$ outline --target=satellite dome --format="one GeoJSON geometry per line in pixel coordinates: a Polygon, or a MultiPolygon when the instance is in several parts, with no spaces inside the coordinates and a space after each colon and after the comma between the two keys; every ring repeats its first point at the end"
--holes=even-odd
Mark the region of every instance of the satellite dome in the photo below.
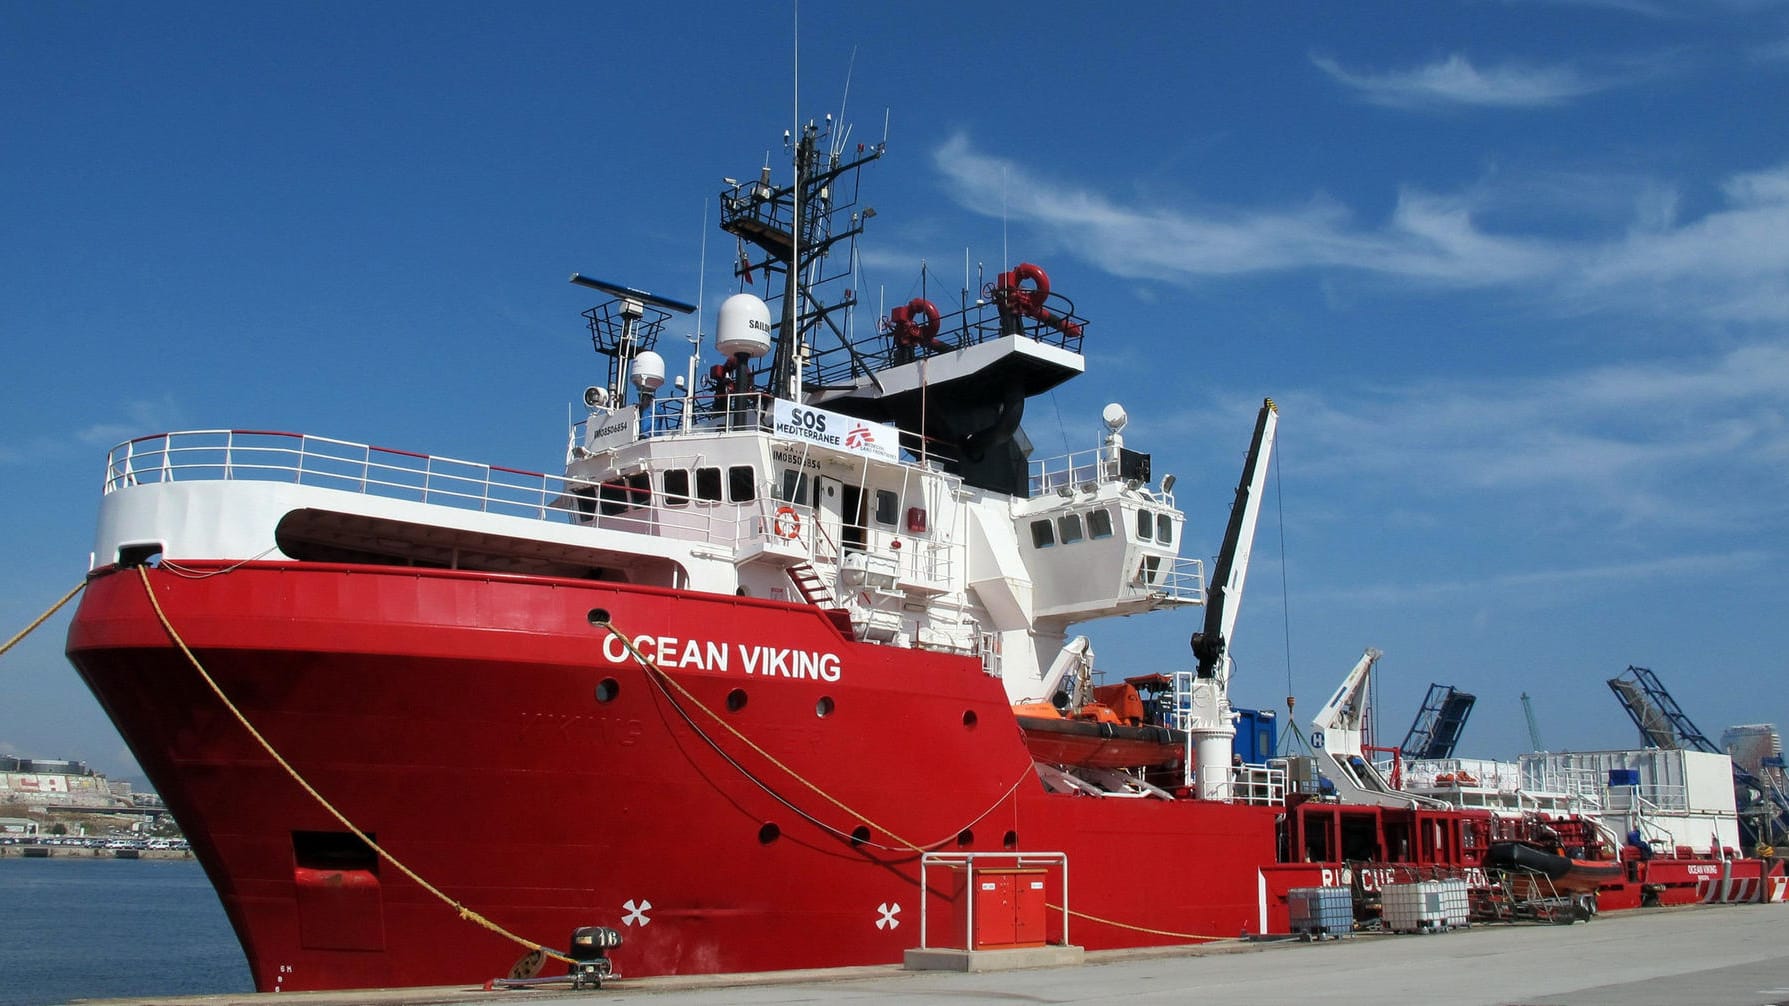
{"type": "Polygon", "coordinates": [[[763,300],[751,294],[741,293],[730,297],[720,306],[717,326],[716,349],[732,358],[742,354],[754,359],[764,356],[771,347],[771,326],[769,309],[763,300]]]}
{"type": "Polygon", "coordinates": [[[666,369],[664,359],[656,352],[648,350],[640,353],[634,358],[630,367],[630,378],[634,386],[642,391],[649,392],[655,391],[665,383],[666,369]]]}

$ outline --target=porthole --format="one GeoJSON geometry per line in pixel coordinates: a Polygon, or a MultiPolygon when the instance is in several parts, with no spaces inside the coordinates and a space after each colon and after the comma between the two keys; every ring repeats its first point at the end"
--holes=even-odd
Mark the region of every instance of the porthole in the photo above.
{"type": "Polygon", "coordinates": [[[599,608],[594,608],[589,610],[587,617],[589,623],[593,626],[607,626],[610,622],[610,614],[607,609],[599,608]]]}
{"type": "Polygon", "coordinates": [[[1003,846],[1007,851],[1016,850],[1018,846],[1018,840],[1016,831],[1009,830],[1004,833],[1002,841],[1003,846]]]}
{"type": "Polygon", "coordinates": [[[598,702],[605,703],[613,701],[619,694],[619,683],[615,678],[610,677],[604,679],[598,683],[595,689],[595,697],[598,702]]]}
{"type": "Polygon", "coordinates": [[[816,716],[822,718],[828,717],[834,712],[835,706],[834,700],[829,696],[822,696],[816,703],[815,710],[816,716]]]}
{"type": "Polygon", "coordinates": [[[978,716],[974,710],[966,710],[962,716],[962,722],[965,727],[972,730],[977,726],[978,720],[978,716]]]}
{"type": "Polygon", "coordinates": [[[743,689],[735,688],[726,695],[726,708],[732,712],[737,712],[743,709],[747,703],[747,694],[743,689]]]}
{"type": "Polygon", "coordinates": [[[766,845],[772,844],[780,838],[780,827],[773,822],[765,822],[758,831],[758,839],[761,844],[766,845]]]}
{"type": "Polygon", "coordinates": [[[956,841],[958,846],[966,848],[972,845],[974,841],[974,836],[972,830],[966,829],[958,834],[956,841]]]}
{"type": "Polygon", "coordinates": [[[854,848],[860,847],[869,842],[871,835],[869,827],[861,825],[853,830],[851,837],[851,843],[854,848]]]}

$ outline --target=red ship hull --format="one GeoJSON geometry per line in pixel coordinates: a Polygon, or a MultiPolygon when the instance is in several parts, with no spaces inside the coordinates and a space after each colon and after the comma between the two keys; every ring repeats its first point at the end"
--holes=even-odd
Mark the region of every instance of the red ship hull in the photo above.
{"type": "MultiPolygon", "coordinates": [[[[970,658],[851,642],[815,607],[590,582],[395,568],[257,563],[204,579],[149,573],[166,618],[246,718],[317,791],[380,845],[453,900],[523,937],[556,947],[579,925],[612,925],[626,934],[617,967],[630,976],[889,963],[919,942],[918,846],[952,852],[1043,850],[1067,853],[1073,868],[1073,942],[1093,948],[1176,942],[1259,929],[1263,897],[1256,867],[1274,861],[1274,808],[1050,795],[1040,786],[1001,684],[970,658]],[[590,618],[597,608],[651,649],[688,655],[687,640],[701,642],[698,659],[665,669],[690,695],[661,690],[590,618]],[[773,651],[838,656],[830,670],[773,651]],[[760,749],[728,731],[695,704],[707,707],[760,749]]],[[[473,923],[386,864],[375,862],[331,815],[261,749],[169,639],[134,570],[96,574],[70,630],[69,655],[186,831],[241,939],[261,990],[477,983],[506,972],[522,949],[473,923]]],[[[933,918],[949,916],[944,892],[934,891],[933,918]]]]}
{"type": "MultiPolygon", "coordinates": [[[[970,657],[854,642],[813,606],[586,581],[374,566],[263,562],[230,568],[189,564],[148,574],[167,620],[242,715],[317,793],[442,896],[375,857],[255,741],[171,640],[134,570],[102,569],[92,580],[69,632],[69,655],[188,834],[241,940],[258,988],[266,991],[480,983],[505,974],[524,948],[461,915],[461,907],[523,938],[554,948],[580,926],[612,925],[626,936],[613,957],[624,976],[737,972],[898,962],[920,939],[923,899],[930,945],[963,945],[961,876],[933,867],[922,900],[919,851],[1063,853],[1069,865],[1070,942],[1098,950],[1287,931],[1286,891],[1326,883],[1369,888],[1444,872],[1478,877],[1486,844],[1509,829],[1486,811],[1417,811],[1308,802],[1293,808],[1192,800],[1102,799],[1045,790],[1002,686],[970,657]],[[597,622],[606,618],[664,664],[664,688],[597,622]]],[[[1783,900],[1782,871],[1758,860],[1669,860],[1634,863],[1598,892],[1604,910],[1701,901],[1783,900]]],[[[1063,876],[1048,877],[1048,940],[1062,941],[1063,876]]]]}

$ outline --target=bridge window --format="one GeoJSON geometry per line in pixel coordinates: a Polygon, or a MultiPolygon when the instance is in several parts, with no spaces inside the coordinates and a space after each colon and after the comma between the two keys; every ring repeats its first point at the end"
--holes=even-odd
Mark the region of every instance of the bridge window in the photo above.
{"type": "Polygon", "coordinates": [[[732,466],[728,472],[728,487],[729,499],[733,502],[750,502],[756,499],[755,471],[750,465],[744,466],[732,466]]]}
{"type": "Polygon", "coordinates": [[[1089,537],[1096,540],[1111,537],[1114,533],[1111,512],[1105,509],[1099,509],[1087,514],[1087,526],[1089,537]]]}
{"type": "Polygon", "coordinates": [[[1078,542],[1084,538],[1080,514],[1066,514],[1059,518],[1060,539],[1062,543],[1067,544],[1078,542]]]}
{"type": "Polygon", "coordinates": [[[663,496],[666,506],[686,506],[690,498],[690,472],[684,469],[673,469],[663,473],[663,496]]]}
{"type": "Polygon", "coordinates": [[[1142,541],[1150,541],[1154,535],[1154,513],[1145,509],[1138,509],[1137,514],[1137,538],[1142,541]]]}
{"type": "Polygon", "coordinates": [[[641,472],[629,476],[625,479],[628,495],[627,506],[635,508],[642,508],[651,506],[652,491],[650,473],[641,472]]]}
{"type": "Polygon", "coordinates": [[[1162,545],[1172,545],[1174,536],[1173,519],[1169,514],[1164,513],[1157,516],[1157,523],[1156,538],[1162,545]]]}
{"type": "Polygon", "coordinates": [[[1048,518],[1031,522],[1031,529],[1034,547],[1041,549],[1055,545],[1054,532],[1052,523],[1048,518]]]}
{"type": "Polygon", "coordinates": [[[600,511],[603,516],[613,516],[624,512],[628,507],[628,488],[625,482],[617,480],[602,483],[599,489],[599,497],[600,511]]]}
{"type": "Polygon", "coordinates": [[[707,502],[719,502],[722,498],[722,482],[720,469],[716,467],[705,467],[696,469],[696,499],[707,502]]]}

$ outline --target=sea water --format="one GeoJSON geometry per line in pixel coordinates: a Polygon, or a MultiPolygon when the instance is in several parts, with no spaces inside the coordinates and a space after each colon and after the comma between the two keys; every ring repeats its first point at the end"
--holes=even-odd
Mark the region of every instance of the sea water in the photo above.
{"type": "Polygon", "coordinates": [[[197,861],[179,861],[0,857],[0,1006],[42,1006],[76,999],[248,992],[254,988],[247,964],[214,891],[197,861]]]}

